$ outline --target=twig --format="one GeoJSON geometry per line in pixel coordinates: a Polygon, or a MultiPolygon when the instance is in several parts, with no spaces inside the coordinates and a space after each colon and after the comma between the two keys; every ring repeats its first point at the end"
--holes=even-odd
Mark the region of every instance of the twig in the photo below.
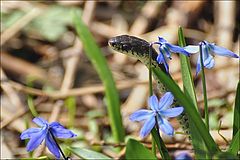
{"type": "Polygon", "coordinates": [[[2,69],[0,66],[1,78],[2,79],[6,80],[3,83],[1,80],[1,86],[4,91],[10,100],[12,104],[18,108],[18,109],[25,108],[23,103],[22,102],[20,98],[16,92],[8,82],[8,79],[6,75],[2,69]]]}
{"type": "MultiPolygon", "coordinates": [[[[121,147],[125,147],[126,145],[126,143],[114,143],[102,141],[92,141],[91,140],[90,145],[101,146],[106,146],[121,147]]],[[[167,148],[171,150],[172,148],[172,150],[177,149],[192,149],[189,146],[191,145],[188,143],[175,143],[173,144],[166,144],[167,148]]],[[[153,147],[151,146],[151,142],[149,141],[139,141],[142,143],[148,148],[149,148],[153,147]]]]}
{"type": "Polygon", "coordinates": [[[4,44],[15,35],[25,26],[30,22],[42,12],[42,10],[38,8],[34,8],[30,11],[16,22],[11,26],[2,32],[1,37],[1,47],[4,44]]]}
{"type": "Polygon", "coordinates": [[[232,48],[232,42],[234,30],[235,22],[235,13],[237,6],[235,1],[215,1],[214,4],[216,6],[214,12],[214,19],[216,19],[215,29],[216,31],[216,38],[218,45],[223,46],[227,48],[232,48]]]}
{"type": "Polygon", "coordinates": [[[8,83],[8,79],[6,75],[2,69],[1,67],[0,69],[1,75],[1,79],[3,79],[6,81],[4,82],[1,81],[1,87],[4,91],[10,100],[13,105],[17,108],[17,112],[16,112],[11,116],[6,116],[9,118],[3,118],[4,116],[5,115],[1,115],[3,119],[4,120],[1,123],[1,129],[18,118],[23,115],[27,112],[27,110],[22,102],[20,98],[16,92],[12,87],[12,85],[8,83]]]}
{"type": "Polygon", "coordinates": [[[220,132],[222,121],[220,119],[218,130],[217,131],[220,137],[222,137],[222,138],[226,143],[228,146],[229,144],[228,140],[220,133],[220,132]]]}
{"type": "Polygon", "coordinates": [[[142,9],[140,14],[139,15],[133,23],[131,27],[129,32],[135,35],[139,35],[145,33],[145,32],[147,28],[150,24],[149,21],[155,17],[156,17],[159,11],[160,11],[159,7],[160,9],[161,3],[162,5],[164,1],[150,1],[146,2],[142,9]]]}
{"type": "Polygon", "coordinates": [[[17,110],[14,114],[10,114],[9,111],[6,110],[6,112],[4,108],[2,108],[1,111],[2,111],[1,115],[1,118],[5,119],[1,122],[1,129],[5,127],[9,124],[11,125],[9,126],[20,132],[21,132],[25,129],[24,128],[23,126],[25,125],[20,125],[18,124],[23,124],[25,123],[20,123],[20,121],[18,122],[16,121],[20,120],[19,118],[23,116],[26,112],[27,114],[28,109],[21,109],[17,110]],[[7,114],[3,115],[2,113],[4,112],[7,114]],[[10,115],[12,116],[9,116],[10,115]]]}
{"type": "MultiPolygon", "coordinates": [[[[67,92],[69,88],[71,88],[73,84],[75,78],[75,74],[80,57],[80,56],[81,55],[77,54],[68,59],[66,65],[66,70],[62,84],[61,89],[61,91],[67,92]]],[[[93,16],[94,8],[95,10],[96,2],[94,1],[87,1],[86,3],[85,1],[85,6],[83,11],[83,15],[82,17],[84,22],[85,22],[88,26],[93,16]]],[[[76,51],[77,50],[74,48],[78,48],[77,51],[78,53],[82,53],[82,44],[79,40],[78,37],[75,42],[75,44],[72,48],[76,51]]]]}
{"type": "Polygon", "coordinates": [[[40,81],[47,81],[47,74],[45,70],[31,63],[16,57],[12,56],[9,54],[5,52],[1,52],[1,64],[2,68],[8,71],[10,71],[18,74],[19,76],[24,77],[28,77],[29,75],[35,78],[40,81]]]}
{"type": "MultiPolygon", "coordinates": [[[[75,79],[75,75],[74,75],[76,70],[79,59],[79,55],[75,55],[69,59],[66,67],[66,73],[65,73],[63,82],[60,91],[61,89],[61,93],[68,93],[69,88],[71,88],[74,80],[75,79]]],[[[96,2],[92,1],[88,1],[85,3],[85,7],[83,13],[83,19],[87,25],[90,21],[92,16],[92,12],[94,11],[95,5],[96,2]]],[[[50,122],[55,121],[59,118],[58,117],[60,114],[61,107],[63,104],[62,100],[58,100],[55,104],[53,111],[51,113],[49,120],[50,122]]],[[[46,148],[44,146],[42,149],[37,152],[36,152],[35,156],[37,155],[41,155],[42,151],[46,148]]],[[[81,44],[77,39],[76,44],[81,46],[79,48],[81,52],[82,47],[81,44]]],[[[64,155],[62,151],[59,146],[58,146],[62,154],[64,155]]],[[[65,159],[66,159],[65,155],[64,158],[65,159]]]]}
{"type": "MultiPolygon", "coordinates": [[[[66,92],[62,92],[58,91],[47,92],[37,89],[28,87],[16,82],[9,80],[9,85],[10,83],[12,87],[19,91],[25,92],[25,93],[34,95],[41,96],[49,97],[53,99],[65,98],[71,96],[78,96],[88,94],[90,94],[104,92],[105,89],[104,86],[100,85],[93,85],[89,87],[84,87],[80,88],[70,89],[66,92]]],[[[148,83],[148,81],[131,80],[127,80],[125,81],[117,82],[117,88],[121,90],[122,89],[132,88],[134,85],[138,85],[140,84],[144,85],[148,83]]]]}

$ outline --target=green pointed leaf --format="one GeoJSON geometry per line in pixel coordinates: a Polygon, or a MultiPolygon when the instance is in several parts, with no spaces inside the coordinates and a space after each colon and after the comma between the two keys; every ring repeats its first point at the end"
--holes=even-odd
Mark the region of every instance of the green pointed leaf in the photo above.
{"type": "Polygon", "coordinates": [[[87,27],[82,20],[79,13],[75,10],[73,20],[79,37],[82,43],[86,54],[98,73],[102,81],[105,88],[106,97],[107,103],[107,108],[110,121],[111,128],[112,130],[113,136],[116,142],[123,142],[124,140],[124,131],[120,110],[120,106],[119,97],[112,74],[107,64],[107,62],[103,55],[103,54],[100,49],[97,45],[92,35],[87,27]]]}
{"type": "Polygon", "coordinates": [[[68,128],[69,128],[73,127],[74,123],[75,116],[76,112],[76,98],[74,97],[69,97],[64,101],[66,108],[67,106],[68,112],[68,120],[69,118],[68,124],[68,128]]]}
{"type": "MultiPolygon", "coordinates": [[[[195,91],[194,86],[193,80],[191,72],[190,62],[188,57],[182,54],[180,54],[181,69],[184,92],[184,93],[190,97],[192,101],[194,105],[194,106],[197,110],[198,111],[196,95],[195,91]]],[[[206,148],[204,144],[204,142],[194,123],[192,122],[194,121],[189,120],[189,129],[192,141],[192,146],[193,144],[196,159],[206,159],[206,152],[202,152],[207,149],[206,148]]],[[[179,44],[181,47],[185,47],[186,45],[186,44],[182,28],[180,27],[179,26],[178,35],[179,44]]]]}
{"type": "MultiPolygon", "coordinates": [[[[182,78],[184,91],[186,94],[187,92],[189,96],[192,100],[196,108],[197,108],[197,102],[196,95],[194,87],[193,80],[191,72],[190,62],[188,57],[182,54],[179,54],[180,56],[182,78]]],[[[178,34],[179,46],[184,47],[186,46],[185,37],[184,39],[183,31],[181,27],[179,27],[178,34]]]]}
{"type": "Polygon", "coordinates": [[[240,130],[238,130],[238,131],[233,138],[232,142],[231,143],[228,151],[235,155],[237,155],[238,151],[240,151],[240,130]]]}
{"type": "Polygon", "coordinates": [[[233,136],[231,137],[234,137],[239,130],[240,128],[240,82],[238,82],[237,91],[235,101],[234,113],[233,128],[233,136]]]}
{"type": "Polygon", "coordinates": [[[212,159],[217,160],[239,160],[239,158],[231,153],[232,152],[218,152],[218,153],[214,155],[212,159]]]}
{"type": "Polygon", "coordinates": [[[207,129],[200,116],[200,115],[194,106],[194,103],[193,103],[191,98],[183,93],[178,85],[167,75],[162,71],[156,68],[151,68],[153,69],[153,73],[155,74],[157,79],[160,81],[169,89],[180,104],[180,105],[184,107],[185,112],[188,114],[189,118],[194,124],[197,130],[200,134],[203,139],[205,144],[207,148],[209,153],[213,154],[219,151],[221,151],[220,150],[214,141],[207,129]]]}
{"type": "Polygon", "coordinates": [[[152,153],[152,152],[145,147],[139,142],[133,139],[129,139],[126,146],[126,159],[137,159],[135,160],[140,159],[157,159],[152,153]]]}
{"type": "Polygon", "coordinates": [[[87,149],[78,148],[74,147],[68,147],[67,149],[71,151],[71,153],[72,153],[79,157],[80,158],[82,158],[88,160],[98,159],[111,160],[111,158],[101,153],[87,149]]]}

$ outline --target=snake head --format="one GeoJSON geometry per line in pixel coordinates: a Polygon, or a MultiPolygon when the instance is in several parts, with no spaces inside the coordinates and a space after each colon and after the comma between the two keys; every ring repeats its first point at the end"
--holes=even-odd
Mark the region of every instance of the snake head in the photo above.
{"type": "MultiPolygon", "coordinates": [[[[111,38],[108,42],[109,46],[114,50],[122,53],[129,56],[134,57],[141,61],[142,62],[147,66],[149,66],[149,56],[150,50],[149,50],[151,46],[150,45],[147,41],[144,40],[133,36],[125,35],[120,35],[122,36],[118,36],[111,38]]],[[[152,65],[160,67],[162,70],[166,72],[165,68],[163,64],[158,64],[156,60],[158,55],[154,48],[152,48],[152,52],[151,56],[152,60],[152,65]]]]}
{"type": "Polygon", "coordinates": [[[120,35],[122,36],[118,36],[111,38],[108,42],[109,46],[114,50],[130,56],[136,56],[137,58],[145,56],[149,53],[149,44],[148,42],[144,40],[133,36],[125,35],[120,35]]]}

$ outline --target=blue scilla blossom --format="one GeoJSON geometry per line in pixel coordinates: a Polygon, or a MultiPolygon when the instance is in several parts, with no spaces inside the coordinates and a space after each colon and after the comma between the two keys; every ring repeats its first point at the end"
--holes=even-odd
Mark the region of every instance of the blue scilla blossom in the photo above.
{"type": "MultiPolygon", "coordinates": [[[[203,41],[199,43],[199,46],[198,46],[194,45],[190,45],[183,48],[190,53],[195,53],[199,52],[199,48],[200,45],[202,47],[202,51],[203,65],[205,68],[210,69],[214,67],[215,63],[214,59],[212,58],[216,55],[230,57],[234,58],[238,58],[240,57],[231,51],[225,48],[218,46],[213,43],[210,43],[206,41],[203,41]]],[[[200,54],[198,57],[196,71],[196,75],[200,72],[201,68],[200,54]]]]}
{"type": "Polygon", "coordinates": [[[171,44],[167,42],[164,38],[160,37],[158,37],[158,42],[154,42],[151,44],[158,44],[159,46],[159,54],[157,58],[157,62],[161,64],[164,64],[167,74],[169,71],[169,67],[167,61],[167,59],[172,59],[171,54],[172,52],[176,53],[180,53],[185,55],[187,56],[191,55],[188,52],[181,47],[174,45],[171,44]]]}
{"type": "Polygon", "coordinates": [[[141,121],[145,120],[145,122],[142,128],[141,127],[140,135],[142,138],[149,134],[155,124],[155,118],[157,118],[159,129],[164,133],[168,135],[172,136],[174,132],[174,130],[170,123],[165,119],[168,117],[175,117],[179,115],[183,112],[183,107],[168,108],[172,105],[174,98],[170,91],[168,92],[163,95],[159,102],[155,95],[149,97],[148,102],[149,107],[150,105],[151,110],[142,109],[137,111],[130,115],[130,120],[133,121],[141,121]]]}
{"type": "Polygon", "coordinates": [[[188,152],[184,151],[180,153],[176,156],[175,155],[175,160],[192,160],[192,157],[190,156],[188,152]]]}
{"type": "Polygon", "coordinates": [[[49,123],[45,120],[43,118],[37,117],[33,119],[33,121],[34,123],[41,127],[42,128],[30,128],[24,131],[20,136],[21,140],[28,139],[30,139],[27,145],[27,150],[28,152],[32,151],[38,147],[43,141],[45,138],[46,144],[46,145],[49,150],[55,157],[60,158],[60,155],[58,147],[52,136],[59,138],[71,138],[76,136],[73,132],[69,130],[64,128],[60,123],[56,122],[49,123]]]}

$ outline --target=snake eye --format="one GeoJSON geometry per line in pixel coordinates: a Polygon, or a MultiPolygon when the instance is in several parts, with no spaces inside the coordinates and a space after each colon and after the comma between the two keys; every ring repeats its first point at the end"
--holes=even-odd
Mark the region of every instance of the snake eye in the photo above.
{"type": "Polygon", "coordinates": [[[116,45],[116,40],[113,38],[111,38],[108,42],[109,45],[113,47],[116,45]]]}

